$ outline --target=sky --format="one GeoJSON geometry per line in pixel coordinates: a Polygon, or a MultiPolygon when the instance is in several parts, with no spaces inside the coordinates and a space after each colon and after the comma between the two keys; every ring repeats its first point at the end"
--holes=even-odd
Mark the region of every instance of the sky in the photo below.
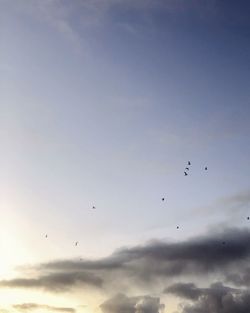
{"type": "Polygon", "coordinates": [[[27,312],[100,313],[247,313],[250,305],[250,219],[249,157],[250,153],[250,19],[250,5],[247,1],[213,0],[0,0],[0,140],[1,144],[0,165],[0,313],[27,312]]]}

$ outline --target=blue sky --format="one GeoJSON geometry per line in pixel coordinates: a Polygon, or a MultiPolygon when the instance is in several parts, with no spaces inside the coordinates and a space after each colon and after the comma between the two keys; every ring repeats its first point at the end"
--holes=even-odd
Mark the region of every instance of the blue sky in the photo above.
{"type": "MultiPolygon", "coordinates": [[[[4,256],[0,268],[1,280],[15,277],[15,268],[25,264],[37,264],[75,258],[102,258],[111,254],[115,249],[140,245],[152,240],[182,241],[233,227],[241,230],[248,225],[246,218],[250,215],[249,176],[250,128],[249,124],[250,104],[249,80],[250,68],[249,18],[250,5],[245,1],[205,1],[79,0],[71,1],[49,0],[6,1],[1,0],[0,74],[1,102],[0,108],[1,168],[1,247],[4,256]],[[183,173],[189,159],[192,163],[188,177],[183,173]]],[[[114,295],[110,291],[97,294],[88,291],[89,308],[84,312],[92,313],[94,307],[105,312],[105,306],[101,309],[99,305],[114,295]]],[[[51,310],[61,303],[52,292],[53,300],[44,295],[42,307],[30,306],[29,310],[51,310]]],[[[159,295],[158,284],[145,290],[136,283],[127,296],[137,296],[141,292],[159,295]]],[[[23,288],[20,292],[20,303],[38,302],[35,294],[31,301],[23,288]]],[[[74,290],[70,295],[79,311],[83,310],[78,291],[74,290]]],[[[13,300],[8,301],[6,310],[28,310],[24,307],[13,307],[13,300]]],[[[174,312],[177,300],[173,300],[170,312],[174,312]]],[[[136,305],[142,301],[148,304],[152,299],[140,299],[136,305]]],[[[11,299],[13,293],[11,289],[6,291],[11,299]]],[[[129,301],[118,297],[115,301],[129,301]]],[[[124,285],[116,290],[123,292],[124,285]]]]}

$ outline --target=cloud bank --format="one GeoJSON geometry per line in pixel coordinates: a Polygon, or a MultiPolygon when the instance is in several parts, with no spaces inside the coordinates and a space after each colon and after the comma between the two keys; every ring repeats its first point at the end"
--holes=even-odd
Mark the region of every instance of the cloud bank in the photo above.
{"type": "Polygon", "coordinates": [[[49,291],[59,292],[67,290],[74,287],[84,286],[106,290],[115,287],[122,291],[126,284],[140,287],[146,283],[150,286],[155,285],[158,283],[164,284],[168,280],[177,280],[190,277],[203,278],[209,275],[213,275],[237,285],[246,285],[249,281],[250,239],[250,231],[247,229],[227,229],[216,234],[193,238],[186,241],[173,243],[161,241],[154,241],[144,245],[131,248],[123,248],[115,252],[108,257],[97,260],[62,260],[45,263],[35,266],[31,269],[36,272],[36,277],[25,277],[25,271],[21,272],[21,277],[9,280],[0,280],[0,287],[19,288],[42,288],[49,291]]]}
{"type": "MultiPolygon", "coordinates": [[[[76,288],[101,292],[111,298],[102,303],[100,307],[103,313],[155,313],[164,312],[164,307],[159,297],[152,296],[152,290],[156,291],[159,296],[166,297],[170,295],[177,297],[182,303],[180,307],[181,313],[248,313],[250,305],[250,295],[248,290],[250,281],[250,231],[246,229],[227,229],[212,234],[208,234],[201,237],[195,237],[185,241],[179,242],[152,241],[144,245],[127,248],[122,248],[116,251],[108,257],[95,260],[61,260],[44,263],[24,268],[20,272],[20,277],[13,279],[0,281],[0,288],[42,289],[53,293],[64,292],[76,288]],[[123,293],[133,294],[133,290],[140,292],[144,296],[130,297],[123,293]],[[34,272],[34,277],[26,277],[26,273],[34,272]]],[[[24,304],[15,308],[22,310],[36,310],[36,305],[30,304],[24,304]]],[[[68,312],[74,312],[74,309],[68,308],[68,312]]]]}

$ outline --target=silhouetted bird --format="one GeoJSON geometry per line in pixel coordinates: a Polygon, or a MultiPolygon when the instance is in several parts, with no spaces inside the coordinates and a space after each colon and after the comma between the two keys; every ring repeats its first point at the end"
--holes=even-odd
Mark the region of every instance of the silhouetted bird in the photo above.
{"type": "Polygon", "coordinates": [[[46,238],[49,236],[46,234],[45,237],[46,238]]]}
{"type": "Polygon", "coordinates": [[[96,207],[94,206],[92,206],[92,209],[96,209],[96,207]]]}
{"type": "Polygon", "coordinates": [[[192,162],[188,161],[188,165],[191,165],[191,163],[192,162]]]}
{"type": "Polygon", "coordinates": [[[248,221],[250,219],[249,215],[247,218],[248,221]]]}
{"type": "Polygon", "coordinates": [[[160,200],[164,201],[166,199],[164,197],[160,200]]]}
{"type": "Polygon", "coordinates": [[[75,246],[79,245],[78,244],[78,240],[76,243],[75,241],[75,246]]]}
{"type": "Polygon", "coordinates": [[[209,168],[205,167],[205,171],[206,170],[209,168]]]}
{"type": "Polygon", "coordinates": [[[178,229],[179,229],[179,226],[175,227],[178,229]]]}
{"type": "Polygon", "coordinates": [[[186,166],[185,170],[189,170],[188,166],[187,168],[186,166]]]}
{"type": "Polygon", "coordinates": [[[188,175],[186,171],[184,171],[184,175],[187,176],[188,175]]]}

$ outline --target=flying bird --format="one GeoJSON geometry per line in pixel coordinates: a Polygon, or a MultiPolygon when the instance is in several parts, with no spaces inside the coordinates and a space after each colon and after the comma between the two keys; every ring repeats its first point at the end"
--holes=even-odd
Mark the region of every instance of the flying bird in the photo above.
{"type": "Polygon", "coordinates": [[[189,170],[188,166],[187,168],[186,166],[185,170],[189,170]]]}
{"type": "Polygon", "coordinates": [[[45,237],[46,238],[49,236],[46,234],[45,237]]]}
{"type": "Polygon", "coordinates": [[[205,167],[205,171],[206,170],[209,168],[205,167]]]}
{"type": "Polygon", "coordinates": [[[184,171],[184,175],[187,176],[188,175],[186,171],[184,171]]]}
{"type": "Polygon", "coordinates": [[[76,243],[75,241],[75,246],[79,245],[78,244],[78,240],[76,243]]]}
{"type": "Polygon", "coordinates": [[[191,165],[191,163],[192,162],[188,161],[188,165],[191,165]]]}
{"type": "Polygon", "coordinates": [[[96,209],[96,207],[94,206],[92,206],[92,209],[96,209]]]}
{"type": "Polygon", "coordinates": [[[166,199],[164,197],[160,200],[164,201],[166,199]]]}
{"type": "Polygon", "coordinates": [[[178,229],[179,229],[179,226],[175,227],[178,229]]]}
{"type": "Polygon", "coordinates": [[[247,218],[248,221],[250,219],[249,215],[247,218]]]}

